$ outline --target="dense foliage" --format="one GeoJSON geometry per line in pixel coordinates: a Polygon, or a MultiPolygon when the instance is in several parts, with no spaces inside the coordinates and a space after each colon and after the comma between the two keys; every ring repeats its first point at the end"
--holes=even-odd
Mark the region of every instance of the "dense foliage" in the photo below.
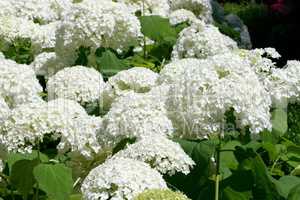
{"type": "Polygon", "coordinates": [[[300,61],[289,60],[282,69],[276,65],[280,55],[274,48],[266,48],[247,50],[238,48],[239,34],[226,24],[221,24],[213,19],[212,7],[210,0],[94,0],[73,1],[68,0],[0,0],[0,200],[20,200],[24,199],[45,200],[149,200],[169,199],[196,200],[204,199],[241,200],[295,200],[300,198],[300,61]]]}

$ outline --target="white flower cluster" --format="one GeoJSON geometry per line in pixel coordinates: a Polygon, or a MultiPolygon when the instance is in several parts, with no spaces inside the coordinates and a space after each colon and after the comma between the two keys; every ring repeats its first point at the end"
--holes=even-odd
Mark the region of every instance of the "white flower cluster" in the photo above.
{"type": "Polygon", "coordinates": [[[66,9],[72,4],[72,0],[0,0],[0,16],[14,16],[33,21],[35,21],[43,23],[47,23],[55,21],[60,19],[61,15],[62,12],[66,9]]]}
{"type": "Polygon", "coordinates": [[[87,103],[91,103],[100,101],[100,99],[103,99],[103,95],[105,88],[105,82],[104,82],[101,74],[97,71],[95,69],[82,66],[75,66],[71,67],[65,68],[61,70],[54,75],[50,77],[47,83],[48,98],[50,99],[63,98],[70,99],[78,102],[83,105],[87,103]]]}
{"type": "Polygon", "coordinates": [[[167,114],[162,102],[156,102],[155,99],[150,96],[143,94],[129,92],[118,98],[116,100],[112,105],[110,110],[103,118],[103,129],[101,134],[99,134],[99,141],[101,145],[106,145],[113,146],[125,138],[135,138],[140,139],[146,136],[152,136],[154,137],[158,135],[167,136],[172,135],[173,131],[173,127],[171,121],[168,119],[167,114]]]}
{"type": "Polygon", "coordinates": [[[112,87],[115,94],[115,95],[119,96],[124,93],[129,91],[133,91],[137,93],[144,93],[148,92],[152,89],[151,88],[155,86],[159,75],[149,69],[141,67],[136,67],[132,68],[129,68],[131,69],[121,71],[109,79],[108,82],[112,87]]]}
{"type": "Polygon", "coordinates": [[[43,50],[41,49],[54,48],[55,46],[55,32],[58,23],[56,22],[44,25],[35,24],[34,22],[20,17],[10,16],[12,15],[4,16],[0,16],[0,37],[6,42],[10,43],[14,42],[14,40],[19,38],[24,39],[30,39],[32,47],[35,54],[43,50]]]}
{"type": "Polygon", "coordinates": [[[184,9],[179,9],[174,11],[170,14],[169,19],[171,25],[175,25],[180,24],[186,22],[190,24],[192,24],[197,18],[194,13],[188,10],[184,9]]]}
{"type": "Polygon", "coordinates": [[[280,69],[272,69],[272,73],[268,77],[266,81],[266,83],[268,90],[271,95],[273,102],[274,106],[278,105],[276,104],[283,105],[288,102],[292,102],[292,103],[300,100],[300,63],[299,61],[291,60],[293,61],[288,61],[286,66],[284,68],[280,69]]]}
{"type": "Polygon", "coordinates": [[[81,189],[83,196],[84,200],[106,200],[110,199],[117,200],[121,200],[125,199],[132,200],[138,194],[148,189],[166,189],[167,186],[161,175],[155,170],[148,165],[142,162],[130,159],[120,158],[116,159],[109,159],[103,164],[93,169],[86,178],[83,183],[81,189]]]}
{"type": "Polygon", "coordinates": [[[24,104],[12,110],[10,115],[3,125],[0,137],[0,145],[4,146],[8,152],[18,152],[22,153],[29,152],[43,141],[43,140],[47,134],[52,140],[60,140],[57,149],[62,152],[77,152],[86,157],[90,157],[99,151],[100,147],[97,142],[96,137],[96,133],[101,125],[101,119],[96,119],[87,115],[84,109],[78,104],[70,100],[58,99],[48,102],[49,103],[44,102],[28,104],[24,104]]]}
{"type": "Polygon", "coordinates": [[[5,120],[6,120],[10,113],[10,109],[3,98],[0,95],[0,127],[5,120]]]}
{"type": "Polygon", "coordinates": [[[176,11],[174,10],[183,9],[189,10],[191,11],[198,17],[202,20],[206,22],[212,22],[212,8],[210,0],[169,0],[171,10],[176,11]]]}
{"type": "Polygon", "coordinates": [[[137,13],[138,12],[144,15],[159,15],[165,17],[169,16],[170,8],[168,0],[117,0],[117,2],[121,2],[126,4],[132,11],[130,12],[135,13],[137,13]]]}
{"type": "Polygon", "coordinates": [[[132,14],[126,5],[119,3],[108,1],[103,2],[95,0],[86,0],[80,3],[73,4],[71,8],[65,12],[65,14],[60,26],[56,34],[56,51],[57,55],[65,59],[67,63],[73,64],[77,56],[76,50],[81,46],[90,47],[93,53],[98,47],[109,47],[120,51],[125,50],[137,42],[138,38],[141,34],[140,29],[140,24],[138,18],[132,14]]]}
{"type": "Polygon", "coordinates": [[[27,65],[22,65],[15,62],[11,60],[3,59],[0,58],[0,94],[5,100],[9,107],[14,107],[20,104],[33,102],[40,101],[39,93],[43,91],[38,81],[35,76],[35,74],[31,67],[27,65]]]}
{"type": "Polygon", "coordinates": [[[176,44],[173,49],[172,56],[173,59],[192,58],[197,58],[204,59],[210,56],[225,53],[237,48],[237,43],[227,36],[223,35],[215,26],[205,24],[201,21],[197,21],[190,26],[186,28],[180,32],[179,37],[176,44]]]}
{"type": "Polygon", "coordinates": [[[178,134],[188,137],[205,137],[207,134],[220,132],[223,127],[224,119],[224,115],[230,108],[234,108],[234,113],[237,119],[236,123],[241,128],[249,126],[252,133],[258,133],[263,130],[271,128],[269,109],[271,105],[270,97],[247,62],[232,53],[221,55],[217,55],[206,60],[202,60],[190,59],[186,61],[175,61],[175,65],[170,64],[166,67],[174,69],[164,69],[162,72],[169,82],[175,81],[174,77],[176,77],[176,82],[170,86],[170,90],[166,105],[174,126],[178,129],[178,134]],[[168,71],[170,74],[166,75],[168,71]]]}
{"type": "Polygon", "coordinates": [[[182,172],[180,173],[186,174],[190,173],[190,168],[195,164],[193,160],[184,152],[179,144],[172,141],[166,138],[161,136],[155,137],[147,137],[129,146],[125,149],[117,153],[113,158],[117,159],[122,158],[129,158],[145,162],[149,164],[158,171],[163,174],[167,174],[171,176],[178,172],[182,172]]]}
{"type": "Polygon", "coordinates": [[[48,77],[53,75],[57,72],[65,67],[65,65],[62,60],[59,59],[54,52],[43,52],[35,57],[34,61],[30,64],[35,72],[37,76],[38,75],[48,77]]]}

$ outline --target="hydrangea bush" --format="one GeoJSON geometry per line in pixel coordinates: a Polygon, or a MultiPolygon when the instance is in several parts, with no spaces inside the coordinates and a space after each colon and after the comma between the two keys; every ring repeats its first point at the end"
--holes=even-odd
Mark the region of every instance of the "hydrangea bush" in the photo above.
{"type": "Polygon", "coordinates": [[[299,199],[300,180],[298,171],[300,156],[299,122],[300,116],[300,61],[291,60],[282,68],[277,67],[277,61],[280,55],[274,48],[248,49],[239,49],[236,41],[222,34],[214,24],[212,4],[210,0],[12,0],[0,0],[0,199],[100,200],[180,199],[230,200],[239,199],[288,200],[299,199]]]}

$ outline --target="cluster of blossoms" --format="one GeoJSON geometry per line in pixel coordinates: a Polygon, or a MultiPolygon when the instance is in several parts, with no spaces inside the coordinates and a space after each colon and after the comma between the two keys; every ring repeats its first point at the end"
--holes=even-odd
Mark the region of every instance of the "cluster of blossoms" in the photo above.
{"type": "Polygon", "coordinates": [[[158,78],[158,74],[154,72],[149,69],[140,67],[135,67],[127,70],[124,70],[118,73],[114,76],[110,78],[109,78],[108,82],[111,86],[115,95],[118,96],[130,91],[133,91],[137,93],[145,93],[150,91],[153,87],[157,85],[156,82],[158,78]]]}
{"type": "Polygon", "coordinates": [[[270,97],[248,63],[238,56],[230,53],[213,56],[205,60],[187,59],[176,61],[167,65],[162,71],[161,82],[172,83],[168,95],[166,106],[173,124],[177,129],[179,134],[189,137],[204,137],[212,133],[218,133],[223,128],[224,120],[224,114],[233,107],[236,119],[236,124],[241,128],[249,126],[252,133],[258,133],[264,129],[271,129],[270,114],[269,110],[271,105],[270,97]]]}
{"type": "Polygon", "coordinates": [[[161,175],[155,170],[148,165],[140,161],[130,159],[122,158],[116,159],[109,159],[103,164],[97,167],[92,170],[84,181],[81,188],[84,198],[88,200],[104,200],[113,199],[117,200],[128,199],[133,199],[137,195],[145,190],[150,189],[166,189],[167,186],[161,175]]]}
{"type": "Polygon", "coordinates": [[[170,190],[152,189],[153,190],[147,190],[144,192],[143,192],[133,199],[136,200],[156,200],[160,199],[165,200],[188,200],[190,199],[183,194],[179,192],[175,192],[170,190]]]}
{"type": "Polygon", "coordinates": [[[113,145],[119,143],[122,139],[129,138],[135,138],[140,139],[144,137],[151,136],[155,137],[158,136],[171,136],[173,132],[172,122],[168,119],[166,111],[162,103],[160,102],[156,102],[155,99],[150,96],[144,94],[140,94],[132,92],[128,92],[122,96],[118,97],[113,103],[110,110],[103,118],[102,130],[99,136],[99,140],[100,144],[105,145],[113,145]]]}
{"type": "Polygon", "coordinates": [[[50,77],[47,83],[48,98],[50,99],[63,98],[70,99],[78,102],[83,105],[88,103],[97,102],[101,99],[103,100],[103,94],[105,91],[105,84],[103,80],[102,75],[97,71],[95,69],[82,66],[72,66],[74,67],[65,68],[61,70],[54,75],[50,77]]]}
{"type": "Polygon", "coordinates": [[[154,137],[146,137],[131,145],[130,145],[125,149],[117,153],[114,157],[115,159],[124,158],[129,158],[142,161],[150,164],[150,165],[161,173],[164,174],[174,175],[176,172],[180,172],[184,174],[188,174],[190,172],[190,168],[195,164],[193,160],[183,151],[180,145],[164,137],[160,136],[154,137]]]}
{"type": "Polygon", "coordinates": [[[3,98],[0,95],[0,127],[5,120],[6,120],[10,113],[10,109],[3,98]]]}
{"type": "Polygon", "coordinates": [[[237,43],[227,36],[223,35],[215,26],[209,24],[205,24],[201,21],[197,20],[190,26],[186,28],[180,32],[179,37],[176,44],[173,49],[172,55],[173,59],[192,58],[197,58],[204,59],[210,56],[225,53],[237,48],[237,43]]]}
{"type": "Polygon", "coordinates": [[[74,101],[62,99],[57,99],[47,103],[43,102],[27,104],[23,104],[12,110],[10,115],[1,128],[0,143],[2,145],[6,148],[8,152],[21,152],[19,153],[31,152],[33,148],[35,148],[48,136],[54,141],[60,140],[57,149],[62,152],[69,152],[67,151],[77,152],[87,157],[91,157],[93,153],[97,153],[100,148],[96,139],[96,133],[101,125],[101,119],[93,117],[87,115],[84,109],[74,101]]]}
{"type": "Polygon", "coordinates": [[[125,50],[137,42],[138,38],[141,34],[140,29],[140,24],[138,19],[135,15],[131,14],[129,8],[124,4],[109,1],[103,2],[95,0],[86,0],[80,3],[73,4],[71,8],[65,12],[64,18],[63,18],[57,31],[56,44],[56,48],[55,48],[57,55],[63,58],[67,63],[72,64],[76,59],[77,54],[76,50],[81,46],[90,47],[93,53],[99,47],[109,47],[121,51],[125,50]]]}
{"type": "Polygon", "coordinates": [[[16,62],[2,58],[0,58],[0,97],[4,98],[9,107],[15,107],[20,104],[40,101],[39,93],[43,91],[36,77],[34,72],[30,66],[26,65],[17,64],[16,62]]]}

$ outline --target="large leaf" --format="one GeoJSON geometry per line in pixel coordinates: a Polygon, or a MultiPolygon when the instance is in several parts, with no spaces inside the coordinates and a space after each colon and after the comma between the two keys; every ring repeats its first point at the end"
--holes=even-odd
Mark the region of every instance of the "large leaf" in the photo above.
{"type": "Polygon", "coordinates": [[[252,189],[254,199],[259,200],[276,200],[281,198],[279,194],[275,185],[276,181],[270,176],[264,163],[260,156],[255,152],[251,149],[248,148],[246,149],[240,147],[236,147],[236,151],[234,152],[236,157],[239,162],[239,169],[247,170],[252,172],[253,180],[254,181],[252,189]]]}
{"type": "Polygon", "coordinates": [[[115,53],[109,49],[102,49],[99,56],[97,57],[96,61],[100,71],[103,75],[108,77],[114,75],[120,71],[125,70],[123,69],[128,69],[128,67],[126,63],[123,60],[119,59],[115,53]]]}
{"type": "Polygon", "coordinates": [[[71,169],[68,168],[61,164],[51,165],[53,164],[39,164],[34,170],[34,176],[36,179],[39,185],[40,189],[42,189],[48,196],[54,200],[67,200],[69,197],[72,191],[73,180],[72,179],[72,173],[71,169]]]}
{"type": "Polygon", "coordinates": [[[250,198],[250,194],[246,192],[238,192],[229,187],[228,187],[224,189],[223,193],[224,197],[223,196],[224,200],[249,200],[250,198]]]}
{"type": "Polygon", "coordinates": [[[10,181],[13,186],[21,193],[25,200],[26,199],[27,199],[28,194],[30,193],[32,189],[35,182],[35,180],[33,174],[33,169],[39,164],[39,160],[35,159],[33,160],[20,160],[14,163],[11,170],[10,181]]]}
{"type": "Polygon", "coordinates": [[[141,29],[143,34],[147,37],[153,40],[161,43],[162,42],[174,43],[176,42],[177,34],[176,29],[172,27],[168,19],[160,16],[151,15],[153,16],[144,16],[140,17],[140,20],[142,29],[141,29]]]}
{"type": "Polygon", "coordinates": [[[13,164],[20,160],[33,160],[38,158],[39,155],[41,161],[43,162],[47,162],[49,160],[47,156],[44,154],[40,152],[38,156],[38,152],[34,150],[30,153],[25,154],[17,153],[10,153],[8,156],[7,161],[10,172],[12,168],[13,164]]]}
{"type": "Polygon", "coordinates": [[[288,200],[299,200],[300,198],[300,184],[297,185],[291,189],[291,190],[288,196],[288,200]]]}
{"type": "Polygon", "coordinates": [[[209,178],[215,170],[211,163],[211,159],[214,153],[216,144],[214,141],[202,140],[204,141],[192,141],[180,139],[174,140],[179,143],[187,154],[195,161],[196,165],[192,170],[189,175],[177,174],[171,177],[167,177],[167,180],[170,185],[182,191],[192,199],[198,199],[200,196],[207,199],[213,195],[213,190],[211,190],[212,182],[209,178]]]}
{"type": "Polygon", "coordinates": [[[290,192],[295,186],[300,184],[300,178],[295,176],[284,176],[280,178],[276,185],[277,185],[278,189],[280,190],[281,194],[284,198],[287,198],[290,192]]]}
{"type": "Polygon", "coordinates": [[[231,170],[229,169],[235,169],[238,167],[238,163],[235,157],[233,152],[234,152],[236,146],[240,146],[241,145],[240,142],[236,141],[231,141],[227,143],[222,147],[222,151],[220,154],[220,172],[223,179],[228,178],[231,174],[231,170]]]}

